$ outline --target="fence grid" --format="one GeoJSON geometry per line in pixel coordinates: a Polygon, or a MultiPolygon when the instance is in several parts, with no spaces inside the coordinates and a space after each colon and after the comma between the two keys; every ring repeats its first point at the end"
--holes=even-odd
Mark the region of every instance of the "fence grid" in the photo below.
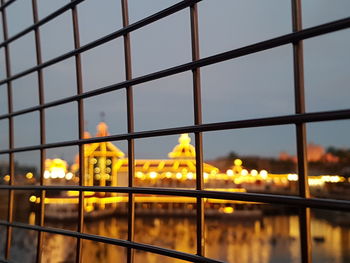
{"type": "Polygon", "coordinates": [[[302,28],[301,0],[291,0],[292,29],[291,33],[207,57],[201,58],[199,52],[200,48],[197,4],[202,0],[191,0],[181,1],[167,8],[129,25],[128,0],[120,0],[122,23],[121,29],[82,46],[80,44],[79,22],[77,6],[85,0],[72,0],[39,21],[37,0],[32,0],[33,24],[13,36],[8,37],[7,10],[16,0],[1,0],[0,10],[2,19],[3,41],[0,45],[4,49],[5,59],[6,77],[0,81],[0,86],[7,89],[8,113],[0,115],[0,120],[7,119],[9,123],[9,148],[1,150],[0,154],[9,154],[9,185],[0,185],[0,191],[9,191],[7,220],[1,220],[0,225],[7,227],[5,257],[3,262],[9,262],[13,228],[38,231],[37,254],[36,262],[42,262],[43,233],[53,233],[77,238],[76,262],[82,262],[82,240],[90,240],[127,248],[127,263],[133,262],[133,253],[135,249],[193,262],[220,262],[205,256],[204,215],[204,198],[260,202],[293,206],[299,208],[299,217],[302,263],[311,263],[310,208],[350,211],[350,201],[316,198],[310,197],[307,175],[306,123],[350,119],[350,109],[307,113],[305,109],[303,55],[303,40],[344,29],[350,28],[350,17],[334,21],[305,29],[302,28]],[[296,131],[296,137],[299,183],[299,196],[291,196],[264,194],[223,192],[204,190],[203,167],[203,132],[279,125],[294,124],[296,131]],[[228,121],[202,124],[201,79],[201,68],[203,67],[281,46],[291,44],[293,48],[295,114],[282,116],[228,121]],[[196,201],[196,254],[191,254],[140,243],[134,241],[135,221],[135,207],[134,194],[146,194],[195,197],[196,201]],[[196,190],[134,187],[135,139],[171,135],[182,133],[195,133],[196,167],[196,190]],[[190,126],[135,132],[134,125],[134,107],[133,86],[180,73],[192,71],[194,123],[190,126]],[[132,72],[130,33],[185,9],[189,9],[192,61],[156,72],[134,78],[132,72]],[[84,145],[89,143],[122,140],[128,141],[128,187],[94,187],[84,186],[84,145]],[[84,191],[123,193],[128,194],[128,227],[127,240],[103,237],[84,233],[84,191]],[[84,110],[83,99],[122,89],[126,90],[127,120],[127,133],[88,139],[84,138],[84,110]],[[81,54],[117,38],[123,38],[124,44],[125,81],[85,92],[83,86],[81,54]],[[74,145],[79,147],[79,186],[44,186],[46,150],[51,148],[74,145]],[[79,191],[78,231],[71,231],[44,226],[45,205],[43,201],[47,191],[54,190],[66,191],[70,190],[79,191]],[[42,60],[40,27],[67,12],[71,12],[74,38],[74,49],[44,62],[42,60]],[[77,140],[65,141],[57,143],[46,143],[45,110],[52,107],[76,101],[78,109],[78,125],[79,135],[77,140]],[[71,57],[75,59],[77,94],[49,102],[44,101],[43,69],[71,57]],[[40,149],[40,185],[22,186],[14,185],[14,153],[40,149]],[[21,190],[36,190],[41,191],[39,225],[30,225],[13,221],[14,192],[21,190]],[[30,32],[34,32],[35,44],[36,65],[15,74],[11,73],[11,58],[8,45],[30,32]],[[40,128],[40,144],[26,147],[14,147],[14,117],[31,112],[39,112],[40,128]],[[13,111],[12,82],[35,71],[38,77],[38,85],[39,105],[13,111]]]}

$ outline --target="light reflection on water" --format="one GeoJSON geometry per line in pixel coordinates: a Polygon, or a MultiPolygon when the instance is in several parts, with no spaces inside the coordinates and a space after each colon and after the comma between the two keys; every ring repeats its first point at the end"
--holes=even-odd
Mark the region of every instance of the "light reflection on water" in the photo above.
{"type": "MultiPolygon", "coordinates": [[[[298,215],[276,215],[274,216],[266,216],[259,220],[216,219],[207,219],[205,228],[206,234],[206,256],[232,263],[267,263],[288,262],[293,263],[300,262],[299,234],[298,225],[298,215]]],[[[195,253],[196,245],[196,227],[194,218],[175,218],[163,217],[153,218],[149,217],[145,218],[139,218],[135,219],[135,241],[191,253],[195,253]]],[[[350,228],[333,225],[325,219],[313,218],[312,223],[313,251],[313,262],[326,263],[330,262],[341,263],[349,262],[350,256],[350,228]]],[[[48,263],[75,262],[76,240],[65,236],[49,234],[44,234],[43,261],[48,263]]],[[[83,262],[126,262],[126,252],[125,248],[89,241],[83,241],[83,262]]],[[[92,222],[86,222],[85,233],[96,234],[123,239],[127,238],[127,219],[123,218],[110,218],[92,222]]],[[[21,240],[11,250],[13,262],[35,262],[35,249],[37,234],[33,231],[14,231],[14,240],[21,240]]],[[[140,251],[135,251],[135,262],[149,263],[162,262],[166,263],[183,261],[140,251]]],[[[1,246],[4,244],[5,228],[0,228],[1,246]]],[[[64,227],[69,229],[69,224],[64,227]]]]}

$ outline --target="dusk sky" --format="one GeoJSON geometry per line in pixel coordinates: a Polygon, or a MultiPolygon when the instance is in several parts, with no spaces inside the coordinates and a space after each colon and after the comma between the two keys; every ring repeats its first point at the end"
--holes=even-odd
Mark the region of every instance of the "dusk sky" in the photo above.
{"type": "MultiPolygon", "coordinates": [[[[292,114],[294,113],[293,66],[292,45],[285,45],[277,48],[202,68],[201,70],[203,121],[207,123],[292,114]]],[[[201,58],[292,32],[290,1],[272,0],[219,0],[205,0],[199,3],[199,29],[201,58]]],[[[308,112],[343,109],[348,109],[350,94],[350,30],[348,29],[304,41],[306,107],[308,112]]],[[[133,77],[140,76],[191,61],[190,16],[188,8],[131,33],[133,77]]],[[[187,72],[134,86],[135,130],[139,131],[193,125],[192,73],[187,72]]],[[[295,155],[295,127],[291,125],[204,133],[204,159],[213,159],[233,151],[241,155],[277,156],[283,150],[295,155]]],[[[125,80],[123,42],[121,37],[82,54],[84,91],[89,91],[125,80]]],[[[87,0],[78,6],[81,41],[83,45],[121,28],[122,24],[120,0],[87,0]]],[[[86,127],[91,134],[95,134],[95,127],[102,119],[101,112],[105,113],[104,119],[109,126],[111,134],[126,133],[126,90],[119,90],[84,100],[86,127]]],[[[71,12],[69,11],[40,28],[44,61],[74,49],[71,12]]],[[[76,94],[75,63],[73,57],[44,69],[45,102],[76,94]]],[[[46,109],[47,143],[78,139],[77,114],[76,102],[46,109]]],[[[349,16],[350,0],[303,0],[303,26],[306,28],[349,16]]],[[[350,120],[307,124],[308,141],[325,146],[349,147],[350,120]]],[[[18,73],[36,64],[34,34],[32,32],[10,44],[12,74],[18,73]]],[[[33,73],[13,81],[14,111],[38,104],[37,74],[33,73]]],[[[15,147],[39,144],[39,113],[35,112],[15,117],[15,147]]],[[[177,142],[177,135],[158,138],[136,140],[136,158],[165,158],[177,142]]],[[[10,36],[22,30],[32,23],[31,0],[19,0],[8,8],[9,32],[10,36]]],[[[180,1],[161,0],[129,0],[130,24],[180,1]]],[[[56,0],[38,0],[40,19],[70,1],[56,0]]],[[[48,157],[63,157],[70,163],[77,152],[77,146],[48,150],[48,157]]],[[[0,149],[8,147],[7,120],[0,120],[0,149]]],[[[0,115],[7,113],[6,85],[1,85],[0,90],[0,115]]],[[[21,153],[18,158],[25,162],[29,160],[37,162],[39,152],[21,153]]],[[[5,79],[4,51],[0,48],[0,79],[5,79]]],[[[127,154],[125,141],[115,143],[127,154]]],[[[0,31],[0,42],[4,36],[0,31]]]]}

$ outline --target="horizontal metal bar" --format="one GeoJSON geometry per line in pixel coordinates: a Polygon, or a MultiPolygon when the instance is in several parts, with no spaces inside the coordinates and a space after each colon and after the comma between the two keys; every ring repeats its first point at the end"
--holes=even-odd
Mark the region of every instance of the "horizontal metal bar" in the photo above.
{"type": "Polygon", "coordinates": [[[350,109],[345,110],[331,111],[288,115],[273,117],[259,118],[225,122],[221,122],[197,125],[179,127],[164,129],[144,131],[124,134],[76,140],[45,144],[9,149],[0,151],[0,154],[6,154],[16,152],[30,151],[51,148],[61,147],[108,141],[118,141],[132,139],[137,139],[186,133],[202,132],[226,130],[269,126],[274,126],[303,123],[314,122],[339,120],[350,119],[350,109]]]}
{"type": "Polygon", "coordinates": [[[16,222],[14,223],[10,223],[6,221],[1,220],[0,225],[15,227],[23,229],[38,231],[46,232],[46,233],[63,235],[71,237],[79,238],[109,244],[145,251],[161,255],[179,259],[188,261],[192,262],[215,263],[224,263],[221,261],[215,260],[213,259],[195,255],[178,251],[141,243],[128,241],[119,239],[110,238],[102,236],[76,232],[75,231],[60,229],[49,227],[43,227],[16,222]]]}
{"type": "MultiPolygon", "coordinates": [[[[339,30],[350,27],[350,18],[340,20],[286,35],[247,46],[204,58],[199,60],[187,63],[149,74],[125,81],[100,88],[80,94],[68,97],[41,105],[31,107],[8,114],[0,115],[0,119],[10,118],[9,117],[23,114],[46,108],[52,107],[75,101],[82,99],[91,97],[113,91],[140,84],[161,78],[173,75],[205,66],[240,57],[262,51],[297,41],[331,32],[334,30],[339,30]]],[[[50,61],[44,63],[27,70],[27,73],[22,72],[20,77],[42,68],[60,61],[64,60],[59,57],[50,61]],[[52,61],[57,60],[56,62],[52,61]]],[[[85,50],[90,44],[87,45],[63,55],[65,59],[84,51],[77,51],[83,49],[85,50]]],[[[17,75],[2,81],[0,81],[0,85],[16,78],[17,75]]],[[[122,31],[130,27],[126,27],[120,31],[122,31]]]]}
{"type": "Polygon", "coordinates": [[[10,0],[6,1],[3,5],[0,6],[0,11],[2,11],[7,7],[16,1],[17,0],[10,0]]]}
{"type": "Polygon", "coordinates": [[[83,191],[102,192],[125,193],[159,195],[163,195],[206,198],[215,199],[240,201],[253,202],[259,202],[285,206],[308,207],[318,209],[322,209],[342,211],[346,211],[350,212],[350,201],[345,200],[318,198],[306,198],[298,196],[293,196],[273,194],[247,193],[216,191],[167,188],[153,188],[131,187],[110,187],[88,186],[18,186],[0,185],[0,190],[24,190],[28,191],[32,190],[61,191],[83,191]]]}
{"type": "Polygon", "coordinates": [[[34,30],[57,17],[63,13],[77,5],[84,0],[75,0],[71,2],[70,2],[44,18],[37,22],[38,23],[33,24],[20,32],[9,38],[1,43],[0,44],[0,48],[3,47],[8,44],[23,36],[33,30],[34,30]]]}
{"type": "Polygon", "coordinates": [[[188,7],[193,4],[203,0],[188,0],[186,1],[182,1],[172,6],[132,24],[117,31],[87,44],[81,47],[68,52],[43,63],[30,68],[14,75],[1,81],[0,80],[0,85],[24,76],[38,70],[54,64],[76,55],[108,42],[138,29],[161,19],[188,7]]]}

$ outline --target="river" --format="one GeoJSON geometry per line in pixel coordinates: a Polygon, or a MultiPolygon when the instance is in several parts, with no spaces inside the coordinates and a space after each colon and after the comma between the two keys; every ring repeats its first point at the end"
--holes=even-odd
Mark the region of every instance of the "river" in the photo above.
{"type": "MultiPolygon", "coordinates": [[[[266,215],[259,219],[232,219],[227,218],[215,219],[211,218],[206,220],[205,226],[206,244],[206,256],[232,263],[295,263],[300,262],[299,226],[298,215],[266,215]]],[[[135,241],[195,254],[196,244],[196,226],[194,218],[164,217],[147,217],[135,216],[135,241]]],[[[313,262],[322,263],[343,263],[350,262],[350,227],[338,225],[330,221],[332,213],[320,215],[313,215],[311,223],[311,229],[313,253],[313,262]]],[[[50,263],[75,262],[76,239],[64,236],[51,234],[45,234],[43,244],[43,262],[50,263]]],[[[83,241],[83,262],[125,262],[126,256],[125,248],[89,241],[83,241]]],[[[13,244],[11,250],[11,259],[15,262],[35,262],[37,233],[33,231],[14,229],[13,236],[13,244]]],[[[84,232],[88,233],[117,238],[126,239],[127,235],[127,219],[123,217],[114,217],[86,223],[84,232]]],[[[166,263],[183,261],[140,251],[135,251],[135,263],[149,263],[162,262],[166,263]]],[[[77,225],[66,224],[48,223],[49,226],[75,230],[77,225]]],[[[1,246],[3,250],[5,237],[5,227],[0,228],[1,246]]]]}

